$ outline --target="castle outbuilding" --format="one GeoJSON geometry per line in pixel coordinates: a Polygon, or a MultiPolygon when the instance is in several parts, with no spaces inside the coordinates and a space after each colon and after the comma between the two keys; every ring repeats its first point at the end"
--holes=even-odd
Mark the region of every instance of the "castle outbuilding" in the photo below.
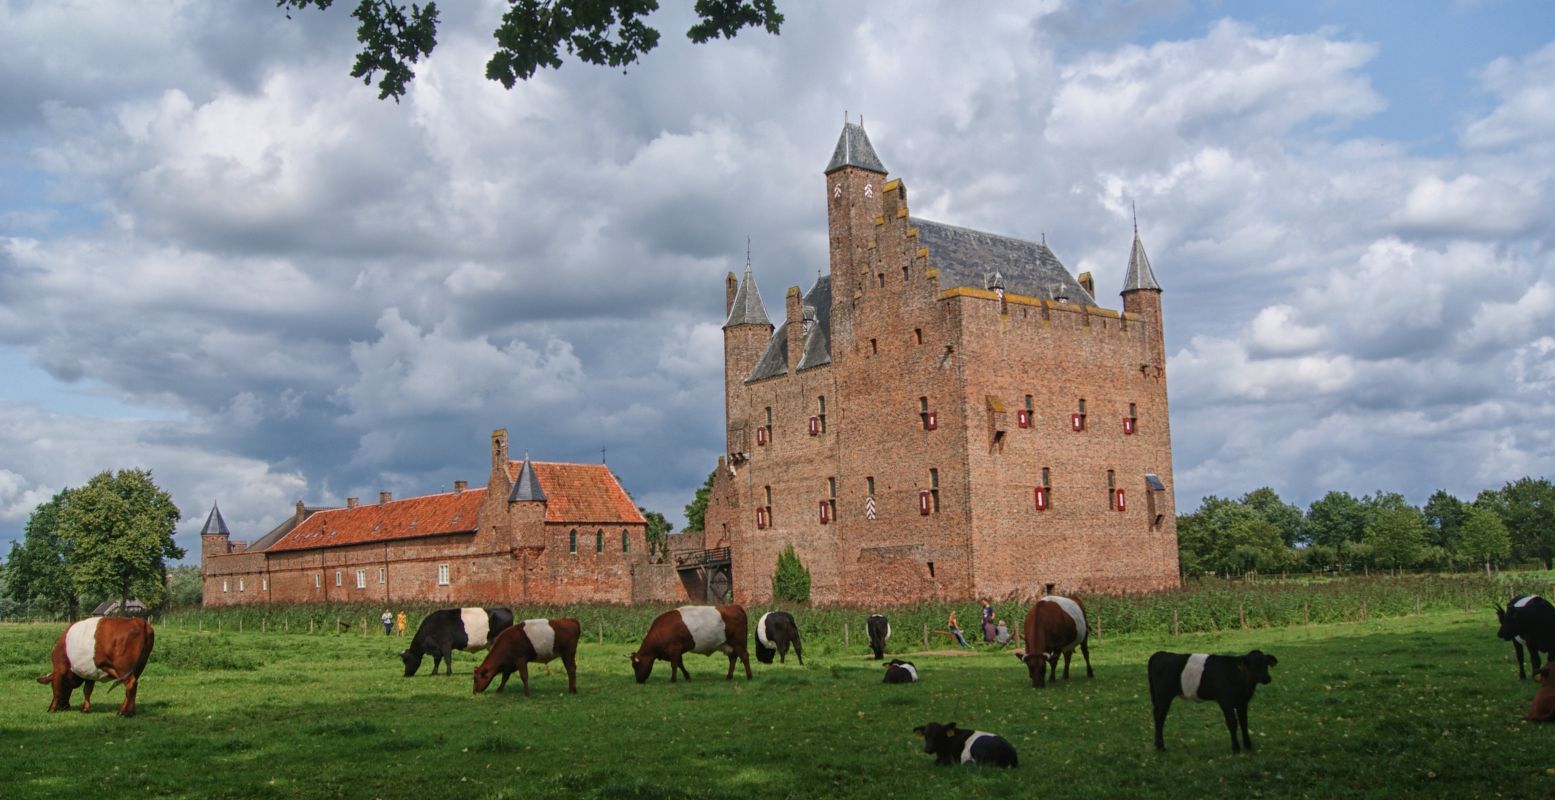
{"type": "Polygon", "coordinates": [[[823,603],[875,604],[924,599],[1039,594],[1048,583],[1067,591],[1143,591],[1176,586],[1179,581],[1160,287],[1135,228],[1119,311],[1098,306],[1090,274],[1072,275],[1047,245],[921,219],[909,213],[906,185],[891,179],[860,124],[846,123],[824,173],[831,268],[807,290],[788,288],[775,327],[764,306],[750,268],[726,279],[725,363],[726,455],[720,458],[705,520],[707,552],[724,552],[736,601],[766,600],[779,551],[791,544],[812,574],[812,598],[823,603]]]}

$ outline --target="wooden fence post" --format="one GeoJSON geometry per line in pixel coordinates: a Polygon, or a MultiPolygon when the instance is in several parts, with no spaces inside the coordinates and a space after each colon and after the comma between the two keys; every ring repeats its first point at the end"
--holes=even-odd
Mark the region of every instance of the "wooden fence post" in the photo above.
{"type": "Polygon", "coordinates": [[[929,646],[929,628],[927,624],[923,624],[923,647],[926,651],[929,646]]]}
{"type": "Polygon", "coordinates": [[[1310,625],[1309,601],[1304,600],[1303,605],[1303,625],[1310,625]]]}
{"type": "Polygon", "coordinates": [[[1366,598],[1363,597],[1361,601],[1360,613],[1361,613],[1361,622],[1367,622],[1369,617],[1368,612],[1368,606],[1366,598]]]}
{"type": "Polygon", "coordinates": [[[1245,614],[1245,605],[1239,602],[1239,619],[1240,627],[1245,630],[1247,626],[1245,614]]]}
{"type": "Polygon", "coordinates": [[[1179,620],[1179,615],[1178,610],[1174,608],[1172,612],[1172,626],[1171,630],[1174,637],[1180,635],[1179,620]]]}
{"type": "Polygon", "coordinates": [[[310,635],[314,632],[314,622],[310,617],[309,622],[309,627],[308,631],[310,635]]]}
{"type": "Polygon", "coordinates": [[[1100,616],[1098,614],[1095,621],[1095,635],[1098,640],[1102,640],[1102,628],[1100,616]]]}
{"type": "Polygon", "coordinates": [[[244,628],[244,618],[240,615],[238,622],[238,630],[241,634],[244,628]]]}
{"type": "Polygon", "coordinates": [[[216,631],[218,634],[221,632],[222,624],[222,618],[218,616],[217,620],[216,631]]]}
{"type": "Polygon", "coordinates": [[[849,627],[848,623],[844,623],[843,637],[844,639],[844,647],[846,651],[850,645],[850,640],[849,627]]]}
{"type": "Polygon", "coordinates": [[[1414,615],[1418,616],[1421,614],[1421,595],[1417,592],[1415,599],[1414,615]]]}
{"type": "Polygon", "coordinates": [[[596,624],[597,624],[597,632],[598,640],[599,644],[604,645],[603,628],[602,620],[598,620],[596,624]]]}

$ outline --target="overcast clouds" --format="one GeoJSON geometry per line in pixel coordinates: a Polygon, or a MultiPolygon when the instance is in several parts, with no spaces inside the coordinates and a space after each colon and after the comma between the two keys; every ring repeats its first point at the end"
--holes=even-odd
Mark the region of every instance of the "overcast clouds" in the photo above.
{"type": "Polygon", "coordinates": [[[214,499],[239,536],[258,536],[294,502],[438,491],[457,479],[484,480],[489,430],[507,426],[516,449],[549,460],[608,460],[640,503],[676,518],[721,451],[722,275],[743,265],[746,234],[769,303],[826,266],[822,170],[846,111],[861,113],[883,162],[909,185],[915,215],[1048,242],[1073,272],[1094,271],[1102,303],[1115,307],[1129,248],[1131,200],[1164,293],[1179,508],[1268,484],[1303,506],[1327,489],[1403,491],[1416,504],[1438,487],[1464,495],[1528,474],[1555,475],[1555,180],[1555,16],[1545,4],[1456,3],[1397,19],[1340,4],[1262,5],[1248,18],[1215,3],[787,4],[784,31],[694,47],[684,42],[688,1],[657,15],[665,43],[627,74],[571,63],[509,91],[481,77],[501,2],[449,4],[437,49],[398,106],[347,76],[356,46],[347,8],[285,15],[268,4],[0,2],[0,541],[17,535],[33,505],[105,468],[150,466],[186,515],[179,540],[187,545],[214,499]],[[1447,52],[1432,43],[1473,29],[1447,52]]]}

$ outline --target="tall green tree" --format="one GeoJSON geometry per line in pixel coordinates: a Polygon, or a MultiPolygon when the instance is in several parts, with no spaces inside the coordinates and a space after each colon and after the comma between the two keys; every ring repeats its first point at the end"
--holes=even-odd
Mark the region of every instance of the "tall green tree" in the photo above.
{"type": "Polygon", "coordinates": [[[772,590],[774,599],[803,603],[809,601],[811,588],[811,574],[803,565],[791,543],[779,554],[772,579],[772,590]]]}
{"type": "Polygon", "coordinates": [[[1266,521],[1276,526],[1285,545],[1289,547],[1303,541],[1304,517],[1302,512],[1297,506],[1285,503],[1271,487],[1261,487],[1243,496],[1240,502],[1266,521]]]}
{"type": "Polygon", "coordinates": [[[59,513],[59,535],[72,549],[66,568],[78,593],[120,598],[122,604],[136,596],[151,607],[163,600],[166,560],[182,558],[185,551],[173,542],[174,527],[182,516],[169,495],[155,484],[148,470],[135,469],[99,473],[84,485],[68,493],[59,513]]]}
{"type": "Polygon", "coordinates": [[[1430,496],[1422,509],[1428,526],[1427,537],[1430,544],[1444,548],[1451,552],[1457,552],[1460,529],[1466,517],[1467,504],[1445,490],[1438,490],[1430,496]]]}
{"type": "Polygon", "coordinates": [[[1514,559],[1539,559],[1546,569],[1555,569],[1555,487],[1548,479],[1525,477],[1504,485],[1500,490],[1482,492],[1475,504],[1496,511],[1505,525],[1511,538],[1514,559]]]}
{"type": "Polygon", "coordinates": [[[1426,537],[1426,527],[1422,514],[1411,506],[1387,503],[1371,514],[1366,527],[1365,541],[1371,548],[1377,563],[1390,568],[1395,572],[1415,564],[1426,537]]]}
{"type": "Polygon", "coordinates": [[[201,570],[198,566],[187,564],[172,567],[168,571],[168,592],[165,603],[172,607],[197,607],[201,605],[203,594],[203,580],[201,570]]]}
{"type": "Polygon", "coordinates": [[[638,508],[647,522],[646,533],[649,556],[661,553],[667,553],[667,536],[672,526],[664,515],[642,508],[638,508]]]}
{"type": "Polygon", "coordinates": [[[1487,576],[1491,573],[1492,565],[1507,558],[1511,552],[1511,540],[1505,525],[1497,514],[1489,510],[1470,505],[1464,507],[1463,519],[1460,525],[1459,551],[1464,557],[1472,559],[1477,563],[1483,563],[1487,576]]]}
{"type": "Polygon", "coordinates": [[[40,604],[53,609],[64,610],[72,621],[80,617],[81,592],[76,588],[67,569],[71,546],[60,534],[61,511],[71,490],[64,490],[35,508],[26,524],[23,540],[13,545],[7,560],[7,575],[6,596],[21,605],[40,604]]]}
{"type": "MultiPolygon", "coordinates": [[[[644,20],[659,7],[658,0],[511,0],[493,34],[498,47],[486,64],[486,77],[511,89],[518,80],[527,80],[539,69],[561,67],[563,52],[586,63],[624,69],[657,46],[661,35],[644,20]]],[[[412,66],[433,53],[440,16],[435,1],[423,5],[392,0],[360,0],[351,16],[358,20],[357,39],[363,45],[349,74],[369,85],[380,72],[379,98],[401,98],[414,74],[412,66]]],[[[759,27],[777,35],[784,20],[774,0],[695,0],[694,11],[699,20],[687,31],[687,38],[699,44],[718,38],[732,38],[746,27],[759,27]]],[[[287,13],[311,7],[323,10],[333,5],[334,0],[275,0],[287,13]]]]}
{"type": "Polygon", "coordinates": [[[1346,545],[1363,540],[1367,515],[1360,502],[1346,492],[1331,491],[1309,506],[1305,520],[1306,537],[1309,542],[1332,548],[1341,567],[1344,563],[1346,545]]]}
{"type": "Polygon", "coordinates": [[[1279,569],[1289,562],[1289,552],[1282,540],[1278,526],[1264,519],[1253,509],[1237,501],[1215,496],[1206,496],[1198,510],[1189,515],[1179,516],[1178,538],[1180,563],[1184,568],[1211,571],[1221,575],[1233,575],[1279,569]]]}
{"type": "Polygon", "coordinates": [[[686,530],[690,532],[700,532],[704,530],[705,518],[706,511],[716,475],[716,467],[708,476],[703,485],[697,490],[691,503],[685,506],[684,511],[687,523],[686,530]]]}

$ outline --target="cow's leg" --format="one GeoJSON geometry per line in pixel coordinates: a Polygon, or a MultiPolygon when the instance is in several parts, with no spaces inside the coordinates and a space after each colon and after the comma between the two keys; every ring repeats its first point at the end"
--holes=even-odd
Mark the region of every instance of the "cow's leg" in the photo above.
{"type": "Polygon", "coordinates": [[[95,687],[95,681],[85,681],[82,686],[83,700],[83,704],[81,709],[82,713],[89,713],[91,705],[91,696],[95,687]]]}
{"type": "Polygon", "coordinates": [[[744,666],[745,672],[748,680],[751,680],[753,676],[750,665],[748,650],[743,649],[739,652],[739,656],[744,666]]]}
{"type": "Polygon", "coordinates": [[[731,650],[728,655],[729,666],[726,676],[726,680],[732,680],[738,656],[735,652],[731,650]]]}
{"type": "Polygon", "coordinates": [[[1088,636],[1087,639],[1082,641],[1080,645],[1080,649],[1085,662],[1088,678],[1094,677],[1094,673],[1089,660],[1088,643],[1088,636]]]}
{"type": "Polygon", "coordinates": [[[1526,674],[1524,670],[1524,649],[1522,643],[1514,638],[1513,642],[1516,659],[1519,670],[1519,679],[1526,679],[1526,674]]]}
{"type": "Polygon", "coordinates": [[[793,642],[793,648],[799,663],[803,666],[802,646],[800,641],[797,640],[793,642]]]}
{"type": "Polygon", "coordinates": [[[1248,713],[1249,699],[1243,699],[1237,708],[1237,713],[1241,731],[1242,741],[1246,750],[1252,751],[1254,746],[1249,733],[1247,717],[1248,713]]]}
{"type": "Polygon", "coordinates": [[[1063,678],[1067,681],[1070,676],[1070,663],[1072,656],[1072,650],[1066,650],[1063,654],[1063,661],[1064,667],[1063,678]]]}
{"type": "Polygon", "coordinates": [[[1528,649],[1531,667],[1531,671],[1537,675],[1541,667],[1540,653],[1539,649],[1530,645],[1528,649]]]}
{"type": "Polygon", "coordinates": [[[1238,724],[1237,719],[1236,708],[1231,702],[1225,701],[1221,701],[1221,707],[1229,733],[1234,754],[1241,752],[1241,744],[1238,739],[1237,734],[1237,730],[1238,724]]]}
{"type": "Polygon", "coordinates": [[[138,676],[132,673],[123,682],[125,689],[125,697],[118,712],[120,716],[130,717],[135,715],[136,709],[136,697],[138,686],[138,676]]]}
{"type": "Polygon", "coordinates": [[[576,664],[575,653],[562,653],[562,659],[568,678],[568,689],[570,694],[576,694],[576,664]]]}
{"type": "Polygon", "coordinates": [[[1047,658],[1049,668],[1048,681],[1051,682],[1056,682],[1057,678],[1058,655],[1056,653],[1047,658]]]}
{"type": "Polygon", "coordinates": [[[786,641],[779,642],[778,651],[780,662],[779,664],[786,663],[786,653],[788,649],[788,642],[786,641]]]}
{"type": "Polygon", "coordinates": [[[1174,696],[1158,692],[1152,692],[1155,739],[1155,746],[1158,751],[1165,751],[1163,736],[1164,723],[1174,696]]]}
{"type": "Polygon", "coordinates": [[[517,664],[518,671],[522,681],[523,685],[524,696],[529,698],[530,694],[528,670],[528,661],[520,659],[517,664]]]}
{"type": "Polygon", "coordinates": [[[690,681],[691,677],[685,669],[682,658],[682,654],[678,652],[672,652],[669,658],[672,673],[671,678],[672,683],[676,682],[676,678],[677,672],[684,674],[687,680],[690,681]]]}
{"type": "Polygon", "coordinates": [[[61,711],[69,710],[71,706],[71,697],[76,686],[80,684],[80,678],[68,670],[57,678],[55,682],[57,707],[53,710],[61,711]]]}
{"type": "Polygon", "coordinates": [[[503,670],[501,673],[501,678],[498,686],[496,692],[502,692],[504,689],[506,684],[511,676],[512,672],[511,670],[503,670]]]}

